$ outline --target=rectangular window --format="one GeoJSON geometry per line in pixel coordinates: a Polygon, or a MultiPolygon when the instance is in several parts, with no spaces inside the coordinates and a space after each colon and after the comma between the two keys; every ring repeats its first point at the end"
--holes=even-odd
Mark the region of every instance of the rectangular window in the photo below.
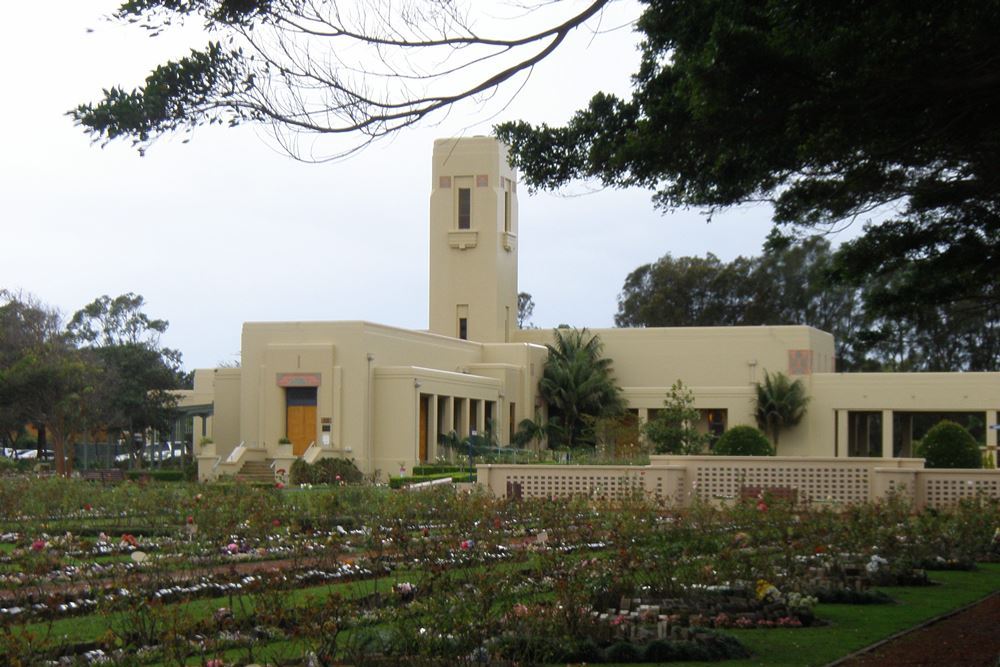
{"type": "Polygon", "coordinates": [[[467,304],[459,304],[456,309],[457,325],[457,334],[460,339],[468,340],[468,322],[469,308],[467,304]]]}
{"type": "Polygon", "coordinates": [[[458,229],[471,229],[471,188],[458,188],[458,229]]]}
{"type": "Polygon", "coordinates": [[[510,233],[511,231],[511,193],[509,190],[504,192],[504,231],[510,233]]]}
{"type": "Polygon", "coordinates": [[[509,405],[509,441],[512,445],[515,439],[516,429],[516,405],[512,401],[509,405]]]}

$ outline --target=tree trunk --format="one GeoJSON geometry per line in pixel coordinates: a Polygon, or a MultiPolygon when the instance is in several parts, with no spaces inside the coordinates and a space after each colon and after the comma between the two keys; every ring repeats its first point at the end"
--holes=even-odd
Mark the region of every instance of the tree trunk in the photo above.
{"type": "Polygon", "coordinates": [[[37,435],[36,452],[39,461],[43,458],[43,454],[47,447],[47,439],[46,437],[47,433],[46,426],[43,422],[42,424],[36,424],[37,435]]]}

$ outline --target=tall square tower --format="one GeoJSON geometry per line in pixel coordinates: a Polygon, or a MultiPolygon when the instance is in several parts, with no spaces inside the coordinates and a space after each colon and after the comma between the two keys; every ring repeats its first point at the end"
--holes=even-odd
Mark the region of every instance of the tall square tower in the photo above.
{"type": "Polygon", "coordinates": [[[437,140],[434,145],[430,210],[429,329],[434,333],[481,342],[510,342],[512,330],[517,326],[517,214],[516,177],[508,162],[507,147],[489,136],[437,140]]]}

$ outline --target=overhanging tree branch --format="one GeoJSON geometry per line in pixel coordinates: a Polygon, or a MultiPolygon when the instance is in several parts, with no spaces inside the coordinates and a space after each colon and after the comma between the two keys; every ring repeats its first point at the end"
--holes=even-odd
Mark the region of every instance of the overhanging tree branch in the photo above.
{"type": "Polygon", "coordinates": [[[612,0],[591,0],[586,3],[542,3],[534,7],[549,23],[539,30],[537,22],[492,22],[482,31],[468,9],[475,6],[459,0],[366,0],[348,4],[329,0],[133,0],[122,5],[115,17],[157,32],[169,28],[173,21],[194,15],[204,18],[206,30],[226,37],[152,71],[142,86],[128,92],[121,88],[108,89],[100,102],[80,105],[69,114],[99,142],[128,137],[142,152],[160,135],[205,124],[269,123],[281,144],[297,158],[313,160],[342,156],[370,142],[421,121],[463,101],[494,94],[502,84],[528,72],[557,49],[573,31],[598,15],[612,0]],[[303,135],[353,135],[358,137],[351,148],[320,157],[298,148],[303,135]],[[503,34],[524,25],[520,34],[503,34]]]}

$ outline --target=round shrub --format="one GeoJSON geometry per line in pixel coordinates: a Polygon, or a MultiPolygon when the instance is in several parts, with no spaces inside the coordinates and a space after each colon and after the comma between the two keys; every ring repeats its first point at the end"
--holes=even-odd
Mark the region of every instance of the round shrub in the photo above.
{"type": "Polygon", "coordinates": [[[774,450],[771,444],[762,431],[751,426],[742,425],[726,430],[716,443],[712,453],[717,455],[728,456],[774,456],[774,450]]]}
{"type": "Polygon", "coordinates": [[[335,484],[342,482],[349,484],[357,484],[363,482],[364,476],[356,466],[352,460],[337,458],[322,459],[311,465],[300,459],[296,459],[293,463],[290,470],[290,483],[295,484],[335,484]]]}
{"type": "Polygon", "coordinates": [[[917,452],[925,458],[927,468],[982,468],[982,460],[978,444],[968,431],[960,425],[951,421],[943,420],[930,429],[920,443],[917,452]]]}

